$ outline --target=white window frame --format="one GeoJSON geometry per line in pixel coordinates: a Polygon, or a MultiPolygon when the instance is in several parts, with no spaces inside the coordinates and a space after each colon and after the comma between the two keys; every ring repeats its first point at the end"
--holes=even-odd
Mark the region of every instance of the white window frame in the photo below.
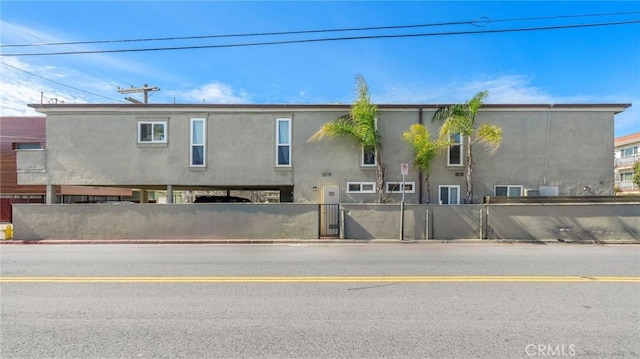
{"type": "Polygon", "coordinates": [[[448,203],[445,205],[459,205],[460,203],[460,185],[439,185],[438,188],[438,204],[442,204],[441,196],[441,192],[442,188],[448,188],[448,202],[450,202],[451,195],[450,191],[452,187],[457,189],[457,200],[456,198],[457,203],[454,204],[448,203]]]}
{"type": "Polygon", "coordinates": [[[514,188],[519,188],[520,190],[520,196],[524,196],[524,190],[522,185],[494,185],[494,196],[498,196],[496,191],[498,187],[506,187],[507,197],[511,197],[510,192],[511,189],[514,188]]]}
{"type": "Polygon", "coordinates": [[[276,144],[275,163],[276,167],[292,167],[292,123],[291,118],[276,118],[276,144]],[[281,122],[286,122],[288,125],[288,143],[281,143],[280,134],[280,130],[279,132],[281,122]],[[288,147],[288,164],[280,164],[280,157],[279,159],[280,147],[288,147]]]}
{"type": "MultiPolygon", "coordinates": [[[[373,151],[373,163],[366,163],[364,162],[365,158],[365,149],[363,146],[361,149],[361,157],[360,166],[363,167],[376,167],[377,165],[377,151],[373,151]]],[[[376,131],[377,129],[378,123],[378,119],[377,116],[374,120],[374,124],[376,131]]]]}
{"type": "Polygon", "coordinates": [[[189,149],[190,167],[206,167],[206,148],[207,138],[206,140],[207,129],[206,118],[190,118],[190,145],[189,149]],[[194,133],[193,128],[195,122],[202,122],[202,144],[194,143],[194,133]],[[202,147],[202,164],[194,164],[193,151],[195,146],[202,147]]]}
{"type": "Polygon", "coordinates": [[[347,193],[376,193],[376,186],[375,182],[347,182],[347,193]],[[359,190],[351,190],[351,185],[357,185],[359,186],[359,190]],[[371,186],[371,190],[367,190],[362,188],[365,186],[371,186]]]}
{"type": "Polygon", "coordinates": [[[632,182],[633,180],[633,172],[622,172],[618,175],[620,176],[620,181],[623,182],[632,182]]]}
{"type": "Polygon", "coordinates": [[[450,166],[464,166],[464,160],[463,162],[464,152],[463,137],[461,133],[455,133],[451,135],[450,136],[450,140],[456,134],[457,134],[459,138],[459,142],[455,142],[450,144],[447,150],[447,165],[450,166]],[[459,146],[460,152],[460,163],[452,163],[451,160],[451,150],[453,146],[459,146]]]}
{"type": "Polygon", "coordinates": [[[636,152],[637,146],[636,148],[632,147],[624,147],[626,148],[622,148],[620,151],[621,158],[632,157],[636,154],[636,152]]]}
{"type": "Polygon", "coordinates": [[[377,159],[376,152],[378,151],[373,151],[373,163],[365,163],[365,151],[364,147],[362,147],[361,156],[361,164],[359,164],[363,167],[373,167],[377,166],[377,159]]]}
{"type": "MultiPolygon", "coordinates": [[[[402,193],[403,182],[386,182],[385,189],[387,194],[388,193],[402,193]],[[397,186],[397,189],[395,190],[389,185],[396,186],[397,186]]],[[[413,182],[405,181],[405,188],[411,186],[411,190],[405,190],[405,193],[415,193],[415,182],[413,182]]]]}
{"type": "Polygon", "coordinates": [[[164,120],[161,121],[157,120],[138,120],[137,142],[140,144],[147,144],[160,143],[164,144],[167,143],[168,133],[168,121],[164,120]],[[147,141],[141,139],[142,130],[141,132],[142,125],[151,125],[151,140],[147,141]],[[162,124],[164,129],[163,136],[161,140],[155,140],[154,137],[155,137],[153,132],[155,128],[155,125],[159,125],[157,124],[162,124]]]}

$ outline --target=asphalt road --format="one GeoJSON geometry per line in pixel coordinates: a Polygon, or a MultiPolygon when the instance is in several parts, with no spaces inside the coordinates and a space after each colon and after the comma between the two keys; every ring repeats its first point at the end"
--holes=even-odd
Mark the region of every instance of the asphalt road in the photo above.
{"type": "Polygon", "coordinates": [[[541,245],[384,245],[50,245],[16,245],[0,247],[0,358],[534,358],[539,357],[640,358],[640,246],[541,245]]]}

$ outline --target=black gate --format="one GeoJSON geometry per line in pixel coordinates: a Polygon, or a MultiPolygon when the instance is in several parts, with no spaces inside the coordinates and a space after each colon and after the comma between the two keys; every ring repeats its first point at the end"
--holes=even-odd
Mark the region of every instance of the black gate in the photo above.
{"type": "Polygon", "coordinates": [[[319,204],[319,238],[340,238],[340,204],[319,204]]]}

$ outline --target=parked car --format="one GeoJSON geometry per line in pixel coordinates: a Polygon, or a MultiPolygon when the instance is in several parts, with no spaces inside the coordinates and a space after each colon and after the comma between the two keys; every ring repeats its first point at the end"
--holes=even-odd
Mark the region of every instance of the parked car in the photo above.
{"type": "Polygon", "coordinates": [[[250,199],[234,196],[199,196],[195,199],[194,203],[251,203],[250,199]]]}

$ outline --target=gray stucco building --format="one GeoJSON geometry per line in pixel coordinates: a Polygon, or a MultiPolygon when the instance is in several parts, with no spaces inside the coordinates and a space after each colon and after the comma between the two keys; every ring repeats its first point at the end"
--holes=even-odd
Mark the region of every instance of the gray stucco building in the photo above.
{"type": "MultiPolygon", "coordinates": [[[[98,104],[38,104],[29,106],[47,115],[46,132],[47,148],[38,150],[21,150],[18,154],[18,183],[23,184],[45,184],[50,192],[54,185],[115,186],[173,191],[219,189],[278,190],[282,202],[326,203],[331,188],[343,204],[375,202],[375,167],[359,148],[340,138],[313,142],[307,141],[323,124],[348,113],[349,105],[244,105],[98,104]]],[[[479,203],[483,196],[506,195],[611,195],[613,191],[614,116],[631,105],[627,104],[494,105],[481,108],[475,121],[496,124],[503,128],[503,141],[497,152],[490,156],[479,146],[474,146],[474,202],[479,203]]],[[[378,107],[378,127],[382,135],[382,159],[386,166],[385,187],[388,202],[398,202],[401,197],[397,184],[402,181],[400,165],[413,162],[412,149],[400,138],[412,123],[423,123],[434,136],[441,125],[430,120],[440,105],[382,105],[378,107]]],[[[432,164],[430,175],[431,203],[457,204],[462,201],[465,185],[464,156],[457,157],[445,150],[432,164]]],[[[417,171],[410,167],[406,182],[405,200],[409,203],[423,203],[426,190],[417,171]]],[[[458,151],[467,144],[460,142],[458,151]]]]}

